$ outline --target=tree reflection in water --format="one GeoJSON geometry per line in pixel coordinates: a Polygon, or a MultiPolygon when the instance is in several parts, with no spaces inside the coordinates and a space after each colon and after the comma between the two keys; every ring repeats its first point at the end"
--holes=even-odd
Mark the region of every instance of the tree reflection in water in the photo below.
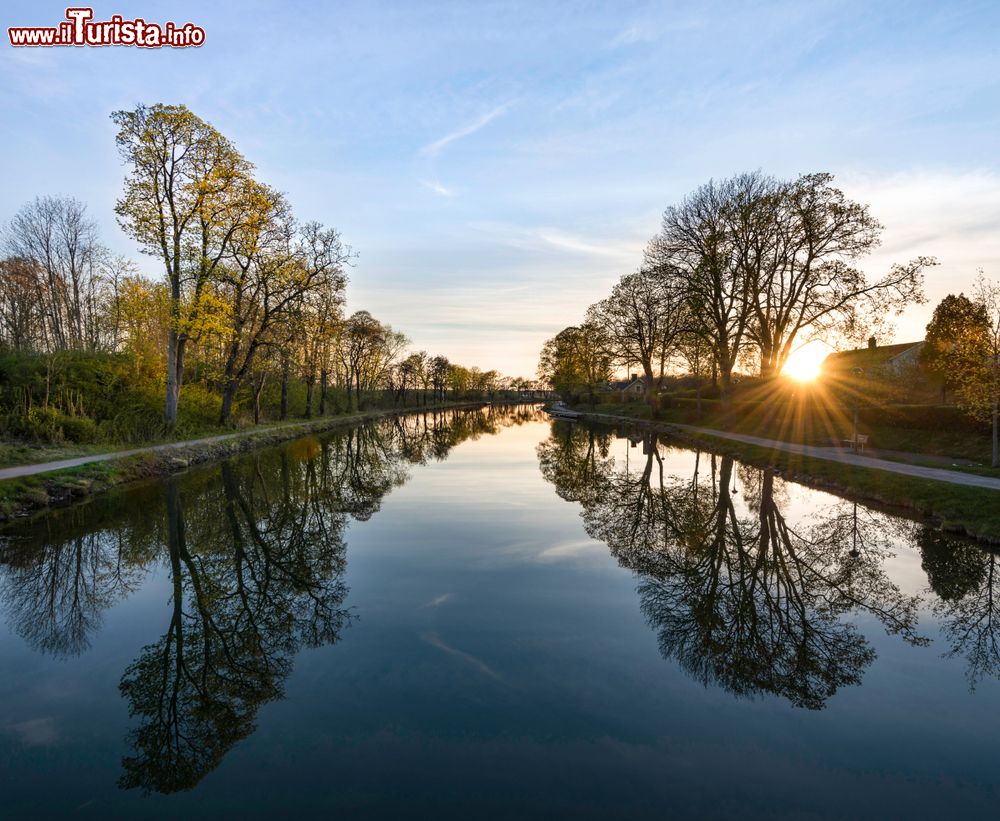
{"type": "Polygon", "coordinates": [[[971,690],[984,678],[1000,678],[1000,591],[996,590],[1000,579],[998,572],[998,555],[978,548],[974,545],[956,541],[933,531],[925,531],[920,541],[923,567],[927,573],[930,588],[938,597],[933,610],[942,621],[944,636],[949,645],[948,656],[966,658],[967,676],[971,690]]]}
{"type": "Polygon", "coordinates": [[[914,540],[920,527],[843,502],[810,513],[809,522],[791,523],[781,511],[785,486],[772,472],[741,467],[735,477],[732,457],[696,454],[691,478],[668,476],[660,445],[651,434],[640,438],[643,457],[623,470],[608,456],[611,434],[557,422],[549,439],[538,447],[541,470],[563,498],[580,501],[587,534],[606,543],[621,564],[639,573],[640,608],[657,634],[661,654],[676,661],[700,683],[719,685],[738,696],[778,695],[801,707],[819,710],[840,687],[857,684],[876,653],[850,617],[865,615],[878,620],[888,632],[916,645],[927,643],[916,631],[918,597],[903,594],[882,569],[896,543],[914,540]]]}
{"type": "MultiPolygon", "coordinates": [[[[18,528],[14,535],[0,538],[0,605],[6,622],[31,646],[44,653],[59,657],[75,656],[89,648],[92,636],[101,628],[103,612],[142,585],[156,550],[157,527],[149,518],[128,516],[128,511],[108,498],[99,498],[89,505],[54,510],[28,528],[18,528]],[[98,530],[91,530],[91,524],[101,517],[110,517],[113,523],[98,530]]],[[[157,495],[148,488],[138,488],[133,495],[137,507],[146,508],[157,495]]]]}
{"type": "Polygon", "coordinates": [[[353,616],[345,606],[346,528],[350,520],[367,520],[377,512],[385,495],[408,480],[407,465],[442,459],[460,442],[538,417],[535,408],[513,406],[400,417],[296,442],[151,486],[48,515],[0,542],[0,591],[7,620],[27,642],[42,652],[65,656],[85,652],[105,610],[138,588],[157,562],[165,566],[172,591],[168,623],[161,638],[146,647],[124,673],[119,687],[136,722],[128,737],[131,753],[123,759],[122,787],[166,793],[193,788],[241,740],[253,732],[259,706],[281,697],[299,649],[334,644],[353,616]]]}

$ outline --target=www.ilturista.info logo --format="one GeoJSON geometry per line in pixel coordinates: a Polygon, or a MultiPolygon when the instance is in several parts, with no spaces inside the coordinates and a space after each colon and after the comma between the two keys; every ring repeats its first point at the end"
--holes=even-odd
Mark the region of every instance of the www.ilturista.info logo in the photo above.
{"type": "Polygon", "coordinates": [[[119,15],[113,15],[109,21],[93,22],[93,9],[88,7],[73,7],[65,9],[66,20],[50,27],[8,27],[10,45],[18,47],[59,46],[133,46],[147,48],[173,47],[178,48],[201,46],[205,40],[204,29],[189,22],[181,25],[169,21],[161,24],[147,22],[141,18],[127,20],[119,15]]]}

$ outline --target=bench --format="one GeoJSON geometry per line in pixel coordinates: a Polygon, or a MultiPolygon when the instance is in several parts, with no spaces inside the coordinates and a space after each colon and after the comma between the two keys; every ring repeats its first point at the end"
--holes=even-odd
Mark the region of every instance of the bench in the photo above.
{"type": "Polygon", "coordinates": [[[856,434],[854,437],[843,439],[842,442],[850,446],[855,451],[859,450],[863,453],[865,445],[868,444],[869,436],[864,434],[856,434]]]}

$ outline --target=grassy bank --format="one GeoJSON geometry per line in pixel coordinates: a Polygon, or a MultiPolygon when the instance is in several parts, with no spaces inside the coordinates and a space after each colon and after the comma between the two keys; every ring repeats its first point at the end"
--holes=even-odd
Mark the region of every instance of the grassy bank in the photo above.
{"type": "MultiPolygon", "coordinates": [[[[455,402],[428,406],[392,409],[375,409],[356,413],[325,417],[306,422],[301,421],[276,424],[232,435],[220,441],[205,442],[175,443],[162,450],[149,449],[139,453],[54,471],[0,481],[0,522],[42,511],[46,508],[65,504],[127,483],[178,472],[193,466],[218,460],[313,433],[356,424],[382,417],[420,412],[482,407],[485,402],[455,402]]],[[[54,458],[69,458],[64,454],[54,458]]]]}
{"type": "MultiPolygon", "coordinates": [[[[850,410],[817,406],[794,407],[786,403],[740,403],[727,407],[716,401],[704,400],[700,413],[694,400],[683,400],[653,412],[649,406],[640,402],[588,404],[575,404],[576,410],[631,417],[640,420],[697,425],[727,432],[744,434],[809,445],[828,446],[850,436],[853,426],[850,410]]],[[[1000,477],[1000,469],[989,468],[991,443],[988,431],[967,419],[955,408],[931,406],[902,406],[876,410],[868,408],[859,413],[858,432],[869,436],[869,448],[884,452],[879,454],[881,458],[929,466],[941,466],[944,461],[956,460],[949,468],[982,475],[1000,477]]]]}
{"type": "MultiPolygon", "coordinates": [[[[947,532],[962,534],[990,544],[1000,544],[1000,495],[994,490],[956,485],[845,464],[733,441],[709,435],[681,432],[660,421],[638,421],[645,427],[719,453],[729,454],[749,464],[774,470],[789,480],[834,492],[839,495],[899,511],[911,516],[929,520],[947,532]]],[[[596,421],[605,421],[598,416],[590,415],[596,421]]]]}

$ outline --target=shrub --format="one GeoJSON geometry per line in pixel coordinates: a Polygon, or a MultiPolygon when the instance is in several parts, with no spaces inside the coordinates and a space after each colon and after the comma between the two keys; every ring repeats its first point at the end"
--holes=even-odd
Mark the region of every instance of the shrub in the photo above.
{"type": "Polygon", "coordinates": [[[98,439],[98,429],[93,420],[86,417],[68,415],[51,406],[43,407],[32,407],[25,413],[11,413],[4,416],[1,427],[5,436],[30,442],[54,444],[66,441],[77,443],[92,443],[98,439]]]}
{"type": "Polygon", "coordinates": [[[91,418],[83,416],[71,416],[61,415],[60,425],[65,439],[74,443],[85,444],[96,442],[99,438],[98,424],[91,418]]]}
{"type": "Polygon", "coordinates": [[[59,442],[63,440],[63,433],[60,421],[61,414],[53,407],[31,407],[17,422],[21,429],[17,432],[22,438],[42,442],[59,442]]]}

